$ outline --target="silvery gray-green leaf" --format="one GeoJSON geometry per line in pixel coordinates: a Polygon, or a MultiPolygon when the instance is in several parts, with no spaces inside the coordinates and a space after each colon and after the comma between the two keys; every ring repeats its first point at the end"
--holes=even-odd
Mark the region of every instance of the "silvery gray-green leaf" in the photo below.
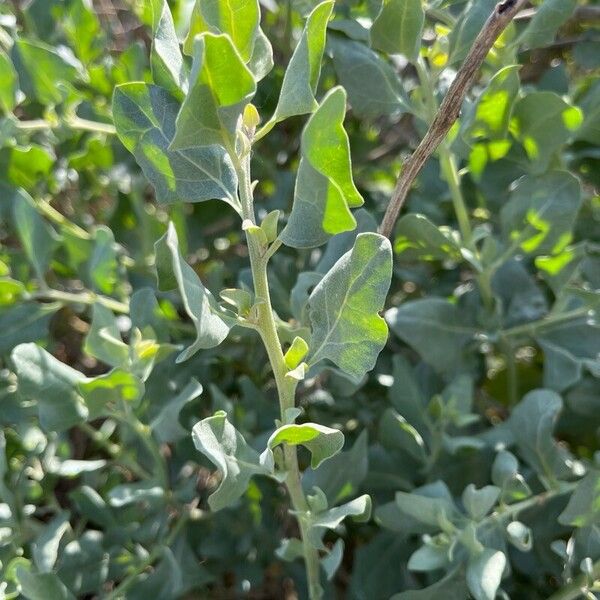
{"type": "Polygon", "coordinates": [[[243,437],[228,420],[225,412],[219,411],[214,415],[199,422],[193,428],[193,438],[196,449],[205,455],[220,471],[222,479],[218,488],[207,498],[211,509],[216,511],[231,505],[244,494],[252,476],[259,474],[268,475],[270,470],[261,465],[258,453],[247,444],[243,437]]]}
{"type": "Polygon", "coordinates": [[[156,264],[160,289],[167,290],[177,287],[187,314],[192,321],[196,330],[196,338],[194,342],[178,355],[177,362],[185,361],[201,349],[211,348],[220,344],[227,336],[229,331],[233,324],[232,320],[219,305],[209,290],[205,288],[192,267],[185,262],[179,250],[177,234],[174,226],[171,222],[166,233],[156,244],[156,264]]]}
{"type": "Polygon", "coordinates": [[[333,1],[327,0],[317,5],[308,16],[304,29],[287,67],[282,84],[279,99],[273,118],[277,122],[292,116],[311,112],[318,106],[315,96],[321,70],[322,58],[325,45],[326,28],[334,5],[333,1]]]}
{"type": "Polygon", "coordinates": [[[325,359],[331,361],[355,380],[359,380],[374,367],[377,358],[387,339],[388,330],[385,322],[377,313],[382,309],[391,280],[392,264],[391,246],[386,238],[376,233],[363,233],[358,236],[352,249],[341,257],[315,288],[309,299],[309,312],[312,329],[310,344],[311,352],[308,363],[312,366],[325,359]]]}
{"type": "Polygon", "coordinates": [[[498,589],[500,585],[506,562],[506,555],[502,552],[488,548],[484,548],[480,554],[470,559],[467,568],[466,578],[469,589],[475,600],[494,600],[498,589]]]}
{"type": "Polygon", "coordinates": [[[113,100],[113,114],[118,135],[125,147],[132,152],[147,178],[153,184],[159,202],[170,203],[185,201],[196,202],[213,199],[220,199],[239,209],[237,197],[237,177],[232,164],[224,149],[217,146],[195,147],[178,150],[169,149],[175,135],[176,119],[179,108],[178,102],[164,90],[156,86],[142,83],[130,83],[117,86],[113,100]]]}

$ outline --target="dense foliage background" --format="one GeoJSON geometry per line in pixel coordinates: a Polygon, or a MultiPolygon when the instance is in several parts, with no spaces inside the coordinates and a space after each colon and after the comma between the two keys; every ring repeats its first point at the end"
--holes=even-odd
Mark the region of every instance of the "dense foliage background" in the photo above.
{"type": "MultiPolygon", "coordinates": [[[[0,423],[0,598],[306,598],[302,561],[286,562],[280,539],[298,535],[283,488],[271,479],[256,476],[234,508],[211,512],[206,501],[220,481],[214,465],[194,448],[190,431],[197,421],[223,409],[251,446],[262,450],[279,414],[266,354],[253,331],[235,327],[223,343],[176,364],[178,354],[197,334],[179,292],[157,290],[154,244],[173,221],[182,254],[212,294],[249,283],[248,255],[238,215],[222,201],[159,204],[152,186],[114,132],[111,108],[114,87],[130,81],[151,82],[152,3],[141,0],[13,0],[0,4],[0,423]]],[[[592,581],[600,576],[600,439],[600,327],[595,321],[600,285],[600,13],[591,1],[546,0],[529,5],[495,44],[447,142],[420,174],[394,235],[394,275],[384,314],[392,332],[374,370],[357,384],[333,366],[308,373],[298,392],[305,419],[344,431],[345,450],[312,471],[308,455],[300,454],[306,491],[319,485],[332,505],[369,493],[374,514],[367,523],[348,521],[325,534],[331,578],[325,596],[358,599],[495,597],[519,599],[594,597],[592,581]],[[432,585],[423,595],[407,592],[432,585]]],[[[339,1],[329,22],[317,100],[338,83],[347,90],[349,108],[344,124],[350,138],[354,179],[366,202],[355,214],[358,230],[337,235],[315,250],[284,247],[271,259],[269,274],[273,301],[284,338],[307,323],[307,294],[361,231],[376,231],[403,161],[424,133],[452,77],[495,4],[494,0],[339,1]]],[[[279,123],[252,151],[258,215],[277,209],[289,216],[305,115],[279,123]]],[[[254,100],[264,123],[274,111],[285,70],[314,2],[261,0],[262,28],[272,43],[275,67],[263,79],[254,100]]],[[[186,38],[194,1],[169,2],[180,39],[186,38]]]]}

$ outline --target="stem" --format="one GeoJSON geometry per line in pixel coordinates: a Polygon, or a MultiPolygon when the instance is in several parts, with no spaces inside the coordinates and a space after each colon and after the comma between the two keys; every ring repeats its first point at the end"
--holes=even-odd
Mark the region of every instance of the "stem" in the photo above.
{"type": "MultiPolygon", "coordinates": [[[[448,185],[456,218],[464,245],[475,254],[477,251],[473,243],[473,234],[466,203],[461,187],[460,176],[456,161],[448,143],[445,139],[438,147],[438,153],[442,175],[448,185]]],[[[430,73],[423,58],[419,57],[415,65],[421,86],[428,124],[432,125],[438,111],[438,106],[430,73]]],[[[494,298],[491,286],[491,277],[486,273],[479,273],[477,279],[480,292],[485,308],[491,313],[494,306],[494,298]]]]}
{"type": "MultiPolygon", "coordinates": [[[[273,371],[278,393],[282,421],[286,421],[286,411],[295,406],[295,394],[297,383],[294,379],[286,376],[288,371],[276,327],[270,296],[267,271],[267,264],[270,253],[262,249],[256,237],[246,230],[246,235],[256,299],[258,306],[258,330],[266,350],[273,371]]],[[[301,534],[309,594],[310,600],[318,600],[323,597],[320,582],[320,565],[318,550],[310,544],[308,526],[303,516],[310,510],[302,488],[296,446],[284,445],[284,459],[287,476],[285,482],[294,511],[298,514],[298,522],[301,534]]],[[[241,206],[243,211],[243,218],[255,222],[250,172],[250,156],[248,153],[242,160],[238,170],[241,206]]]]}
{"type": "Polygon", "coordinates": [[[507,384],[508,396],[510,406],[515,406],[519,399],[519,388],[517,367],[514,352],[513,345],[508,338],[503,337],[500,342],[500,346],[504,354],[506,363],[507,384]]]}
{"type": "Polygon", "coordinates": [[[507,0],[498,3],[477,37],[451,85],[424,138],[404,165],[379,229],[384,236],[390,237],[399,213],[415,179],[428,159],[445,138],[447,133],[458,118],[463,101],[475,78],[478,70],[498,37],[518,12],[525,4],[527,0],[507,0]]]}
{"type": "Polygon", "coordinates": [[[46,289],[26,295],[26,299],[33,300],[48,300],[66,303],[75,303],[89,305],[100,304],[118,313],[125,314],[129,313],[129,305],[109,297],[96,294],[90,291],[75,293],[51,289],[46,289]]]}
{"type": "Polygon", "coordinates": [[[76,115],[71,116],[67,116],[61,121],[54,123],[41,119],[37,119],[26,121],[17,121],[16,124],[18,130],[31,132],[56,129],[63,125],[75,130],[94,132],[110,135],[116,135],[116,128],[111,124],[88,120],[81,118],[76,115]]]}
{"type": "Polygon", "coordinates": [[[551,315],[537,321],[514,327],[508,329],[503,332],[503,336],[512,338],[517,337],[530,336],[540,329],[566,322],[587,316],[590,312],[589,307],[583,307],[566,312],[555,316],[551,315]]]}

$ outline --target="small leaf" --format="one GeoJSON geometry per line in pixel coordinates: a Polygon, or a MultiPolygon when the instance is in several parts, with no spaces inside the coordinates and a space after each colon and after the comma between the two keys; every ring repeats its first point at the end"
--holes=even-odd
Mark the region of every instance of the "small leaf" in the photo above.
{"type": "Polygon", "coordinates": [[[302,156],[297,176],[293,208],[286,226],[279,237],[288,246],[305,248],[323,244],[331,235],[354,229],[356,222],[349,209],[360,206],[364,202],[353,181],[348,137],[342,125],[346,109],[344,89],[337,87],[330,91],[308,121],[302,134],[301,149],[302,156]]]}
{"type": "Polygon", "coordinates": [[[452,64],[463,61],[470,49],[476,37],[483,27],[486,21],[495,8],[496,0],[470,0],[463,10],[456,24],[452,29],[450,36],[450,55],[449,62],[452,64]]]}
{"type": "Polygon", "coordinates": [[[59,547],[62,538],[70,527],[68,512],[61,512],[53,518],[36,538],[32,546],[32,553],[35,564],[40,573],[48,573],[52,571],[57,560],[59,547]]]}
{"type": "Polygon", "coordinates": [[[317,106],[315,95],[320,74],[327,26],[334,4],[333,0],[326,0],[315,7],[308,17],[301,37],[288,64],[284,77],[277,106],[272,120],[277,122],[294,115],[299,115],[312,112],[317,106]]]}
{"type": "Polygon", "coordinates": [[[236,132],[242,112],[256,91],[256,84],[252,74],[245,65],[228,36],[205,33],[194,41],[192,70],[190,76],[190,88],[177,115],[175,136],[169,146],[169,150],[182,150],[188,148],[208,146],[212,144],[225,146],[231,153],[235,153],[236,132]]]}
{"type": "Polygon", "coordinates": [[[438,531],[441,526],[440,524],[445,520],[455,518],[458,513],[456,508],[452,500],[446,497],[431,497],[416,493],[397,492],[395,496],[395,503],[405,515],[411,517],[421,524],[427,526],[427,530],[438,531]]]}
{"type": "Polygon", "coordinates": [[[495,486],[485,486],[478,490],[474,484],[469,484],[463,492],[462,497],[463,504],[471,518],[477,521],[483,519],[495,505],[500,495],[501,489],[495,486]]]}
{"type": "Polygon", "coordinates": [[[501,581],[502,576],[506,563],[506,557],[503,552],[485,548],[482,552],[475,557],[471,558],[468,564],[466,576],[468,587],[475,600],[494,600],[501,581]]]}
{"type": "Polygon", "coordinates": [[[79,392],[89,410],[88,421],[104,416],[108,416],[122,404],[126,403],[133,407],[137,406],[144,394],[144,383],[136,376],[128,371],[120,369],[115,369],[96,377],[80,381],[77,386],[79,392]]]}
{"type": "Polygon", "coordinates": [[[421,43],[421,39],[425,16],[421,0],[384,0],[380,11],[373,22],[370,32],[371,46],[389,54],[403,54],[409,61],[414,61],[418,55],[421,43]]]}
{"type": "Polygon", "coordinates": [[[98,303],[93,306],[93,313],[92,322],[84,343],[84,349],[86,353],[113,367],[122,367],[127,368],[129,365],[129,347],[123,342],[113,311],[98,303]]]}
{"type": "Polygon", "coordinates": [[[305,423],[300,425],[292,424],[284,425],[276,430],[270,437],[267,445],[267,449],[260,458],[263,464],[273,464],[272,449],[281,444],[286,444],[294,446],[301,445],[305,446],[311,454],[311,467],[316,470],[322,462],[334,456],[342,449],[344,442],[344,436],[341,431],[313,423],[305,423]]]}
{"type": "Polygon", "coordinates": [[[380,234],[364,233],[358,236],[351,251],[342,256],[314,289],[309,300],[309,306],[312,335],[310,346],[312,350],[309,360],[311,367],[324,359],[330,360],[357,382],[372,368],[387,339],[388,331],[385,322],[378,313],[383,307],[391,279],[392,269],[392,256],[390,242],[380,234]]]}
{"type": "Polygon", "coordinates": [[[303,338],[296,336],[286,353],[284,357],[286,366],[290,369],[294,369],[301,363],[308,353],[309,348],[307,343],[303,338]]]}
{"type": "Polygon", "coordinates": [[[201,421],[194,426],[192,435],[196,448],[208,458],[218,469],[222,475],[222,480],[218,488],[208,499],[211,509],[216,511],[231,505],[245,493],[252,475],[261,474],[266,475],[271,472],[260,464],[258,453],[249,446],[242,436],[228,420],[225,412],[219,411],[214,415],[201,421]]]}
{"type": "Polygon", "coordinates": [[[152,27],[153,31],[151,59],[153,80],[158,85],[165,89],[180,100],[187,89],[187,69],[184,62],[170,9],[166,0],[151,0],[152,8],[152,27]]]}
{"type": "Polygon", "coordinates": [[[559,395],[549,390],[539,389],[528,393],[512,412],[509,423],[515,440],[519,447],[521,455],[538,474],[547,478],[552,482],[559,478],[567,476],[572,472],[567,465],[572,462],[569,454],[565,448],[558,445],[553,436],[554,425],[563,407],[563,401],[559,395]]]}
{"type": "Polygon", "coordinates": [[[237,199],[237,179],[234,168],[224,149],[218,146],[194,147],[183,150],[170,150],[170,145],[175,135],[175,124],[180,104],[162,88],[142,83],[128,83],[116,87],[113,99],[113,116],[118,136],[127,149],[133,154],[145,175],[155,188],[158,201],[166,204],[183,201],[196,202],[213,199],[222,199],[239,211],[239,203],[237,199]]]}
{"type": "Polygon", "coordinates": [[[211,348],[220,344],[227,336],[232,324],[231,320],[227,317],[210,292],[203,285],[193,269],[185,262],[179,251],[177,234],[174,225],[170,221],[167,233],[155,244],[157,270],[160,289],[169,289],[176,283],[185,309],[196,329],[196,340],[178,356],[177,363],[188,359],[200,349],[211,348]]]}
{"type": "Polygon", "coordinates": [[[516,548],[522,552],[526,552],[530,551],[533,545],[532,534],[530,528],[518,521],[513,521],[508,524],[506,530],[508,539],[516,548]]]}
{"type": "Polygon", "coordinates": [[[370,518],[372,505],[370,496],[365,494],[340,506],[332,508],[318,514],[312,519],[311,524],[313,528],[335,529],[345,518],[351,517],[358,522],[367,522],[370,518]]]}
{"type": "Polygon", "coordinates": [[[344,542],[342,539],[338,539],[325,557],[321,558],[320,564],[325,572],[327,580],[331,581],[342,562],[344,549],[344,542]]]}
{"type": "Polygon", "coordinates": [[[11,359],[16,368],[19,392],[24,397],[37,401],[40,424],[46,431],[64,431],[77,424],[85,421],[88,416],[89,412],[76,388],[77,384],[85,378],[82,374],[59,361],[43,349],[32,343],[18,345],[11,354],[11,359]]]}

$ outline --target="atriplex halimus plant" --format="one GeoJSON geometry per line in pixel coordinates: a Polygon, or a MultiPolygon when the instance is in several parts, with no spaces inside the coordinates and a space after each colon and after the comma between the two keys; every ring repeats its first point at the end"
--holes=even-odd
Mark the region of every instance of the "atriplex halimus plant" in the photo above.
{"type": "MultiPolygon", "coordinates": [[[[221,473],[221,482],[208,501],[214,511],[233,505],[245,492],[252,477],[260,474],[285,483],[302,538],[285,540],[279,552],[287,559],[304,556],[310,599],[322,598],[320,570],[334,574],[342,555],[339,544],[327,549],[322,540],[327,529],[335,529],[345,518],[370,519],[371,501],[367,494],[338,506],[330,506],[322,489],[303,490],[297,454],[298,445],[310,451],[312,469],[339,453],[345,440],[340,431],[311,422],[295,423],[301,415],[295,399],[298,382],[322,369],[324,361],[335,364],[351,381],[359,382],[373,366],[387,339],[388,327],[381,316],[392,275],[392,248],[387,238],[375,232],[361,232],[325,273],[306,288],[308,324],[281,324],[272,308],[268,271],[269,260],[283,244],[298,249],[319,247],[335,235],[356,229],[357,223],[351,209],[362,206],[364,200],[354,184],[348,137],[343,127],[347,95],[342,87],[333,87],[318,101],[316,97],[327,27],[335,3],[331,0],[320,3],[308,15],[303,32],[285,72],[276,108],[265,124],[252,102],[258,85],[272,67],[271,47],[261,28],[258,2],[241,2],[237,9],[228,3],[197,2],[183,50],[193,59],[188,73],[166,0],[153,1],[154,35],[152,57],[154,84],[130,83],[119,86],[114,92],[113,111],[117,133],[155,187],[158,202],[223,200],[236,210],[246,237],[251,270],[251,285],[220,291],[222,302],[216,300],[181,256],[174,224],[156,244],[156,263],[161,291],[177,287],[196,330],[196,341],[180,353],[178,361],[186,360],[199,350],[219,345],[235,325],[255,330],[265,346],[275,380],[281,415],[262,453],[249,446],[222,410],[198,423],[192,432],[196,448],[210,459],[221,473]],[[283,231],[279,232],[279,211],[273,211],[257,223],[251,165],[253,147],[284,119],[309,114],[302,133],[293,207],[283,231]]],[[[476,42],[477,52],[470,54],[448,97],[457,108],[441,107],[442,125],[437,126],[433,98],[424,103],[436,137],[426,151],[429,155],[446,135],[479,64],[520,3],[506,3],[497,7],[483,35],[476,42]]],[[[414,59],[418,52],[423,19],[420,3],[414,6],[399,48],[392,48],[414,59]]],[[[387,35],[384,14],[371,29],[385,51],[387,35]]],[[[468,216],[458,213],[463,235],[468,236],[468,216]]],[[[403,198],[393,198],[392,224],[403,198]]],[[[382,229],[389,235],[391,230],[387,216],[382,229]]],[[[421,59],[416,60],[421,73],[425,72],[421,59]]],[[[425,73],[422,92],[428,91],[425,73]]]]}
{"type": "Polygon", "coordinates": [[[312,248],[323,244],[331,237],[357,227],[351,210],[364,202],[353,181],[348,137],[343,126],[347,95],[342,87],[334,87],[318,102],[316,96],[327,27],[334,3],[330,0],[317,5],[307,18],[305,28],[285,74],[276,109],[264,125],[252,101],[258,83],[272,66],[270,46],[259,26],[258,3],[241,3],[254,9],[244,16],[229,14],[226,2],[216,10],[208,3],[198,2],[197,14],[184,48],[193,58],[188,74],[166,2],[154,2],[155,36],[152,52],[155,84],[127,83],[114,90],[113,113],[118,134],[156,188],[158,201],[222,199],[236,210],[246,237],[251,270],[251,286],[221,291],[222,303],[212,296],[180,254],[174,224],[155,246],[160,290],[178,288],[196,331],[196,340],[177,357],[182,362],[199,350],[219,345],[235,325],[255,330],[265,346],[276,384],[281,416],[262,453],[249,446],[222,411],[198,423],[193,430],[194,443],[221,471],[221,482],[208,501],[213,510],[225,509],[240,498],[254,475],[268,476],[285,483],[302,538],[284,540],[280,551],[287,559],[304,556],[310,598],[322,598],[321,565],[333,575],[341,558],[340,545],[329,551],[321,540],[328,529],[335,529],[344,518],[369,519],[372,501],[365,495],[338,506],[330,506],[321,488],[303,491],[297,455],[298,445],[309,449],[313,469],[342,450],[345,438],[340,431],[311,422],[295,423],[301,414],[294,400],[298,383],[330,361],[358,383],[373,366],[387,339],[388,328],[381,315],[392,274],[392,250],[388,239],[378,233],[362,232],[319,280],[308,297],[309,326],[290,326],[279,322],[272,306],[268,275],[269,260],[283,244],[296,248],[312,248]],[[291,116],[310,114],[303,131],[293,209],[282,232],[278,232],[279,211],[273,211],[257,223],[251,169],[252,148],[278,123],[291,116]]]}
{"type": "Polygon", "coordinates": [[[594,317],[600,285],[597,203],[600,87],[594,74],[598,46],[590,29],[570,26],[556,46],[555,34],[574,12],[594,20],[599,12],[574,0],[377,0],[361,1],[151,0],[131,3],[132,14],[152,30],[151,58],[133,26],[123,52],[107,55],[99,18],[89,0],[30,0],[14,11],[0,6],[0,218],[0,310],[0,480],[0,597],[60,600],[93,595],[104,598],[240,597],[247,591],[280,598],[291,574],[298,596],[413,599],[574,598],[597,591],[600,572],[597,436],[600,338],[594,317]],[[410,190],[409,213],[396,221],[410,190]],[[532,53],[547,45],[545,61],[532,53]]]}

